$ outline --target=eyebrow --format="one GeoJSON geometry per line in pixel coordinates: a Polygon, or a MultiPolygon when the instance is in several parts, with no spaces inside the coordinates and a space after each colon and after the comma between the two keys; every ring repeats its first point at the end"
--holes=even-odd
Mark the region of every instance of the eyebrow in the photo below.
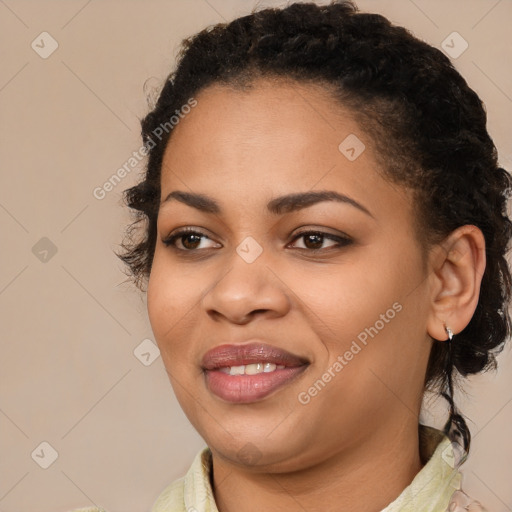
{"type": "MultiPolygon", "coordinates": [[[[348,204],[358,209],[373,218],[375,218],[368,209],[355,200],[343,194],[338,193],[334,191],[312,191],[303,193],[294,193],[278,197],[273,199],[268,202],[267,207],[270,213],[277,215],[288,213],[303,209],[318,203],[326,201],[334,201],[348,204]]],[[[174,199],[182,203],[206,213],[215,214],[222,214],[222,209],[216,200],[203,194],[192,193],[181,191],[173,191],[160,203],[162,205],[174,199]]]]}

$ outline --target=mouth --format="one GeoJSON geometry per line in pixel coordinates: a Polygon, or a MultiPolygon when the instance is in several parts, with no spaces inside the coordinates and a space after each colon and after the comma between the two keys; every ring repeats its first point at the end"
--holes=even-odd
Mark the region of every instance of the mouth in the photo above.
{"type": "Polygon", "coordinates": [[[231,403],[249,403],[261,400],[277,390],[290,383],[306,370],[309,360],[265,343],[254,342],[249,344],[239,345],[223,345],[216,347],[205,354],[202,363],[207,389],[219,398],[231,403]]]}

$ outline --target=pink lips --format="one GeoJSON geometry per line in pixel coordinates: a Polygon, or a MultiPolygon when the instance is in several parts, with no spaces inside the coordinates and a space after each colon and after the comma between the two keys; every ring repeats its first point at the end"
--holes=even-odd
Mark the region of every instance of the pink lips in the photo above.
{"type": "Polygon", "coordinates": [[[218,346],[206,353],[203,358],[202,363],[206,378],[206,383],[210,391],[217,396],[229,402],[240,403],[248,403],[260,400],[292,380],[307,368],[309,361],[279,348],[260,342],[255,342],[242,345],[233,345],[227,344],[218,346]],[[220,368],[252,364],[257,362],[270,363],[286,367],[266,373],[259,373],[255,375],[229,375],[220,371],[220,368]]]}

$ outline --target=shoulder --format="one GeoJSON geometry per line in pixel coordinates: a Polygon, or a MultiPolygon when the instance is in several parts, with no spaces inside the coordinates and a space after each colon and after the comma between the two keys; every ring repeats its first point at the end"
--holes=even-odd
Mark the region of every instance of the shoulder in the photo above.
{"type": "Polygon", "coordinates": [[[166,487],[162,493],[158,497],[151,510],[151,512],[156,512],[181,511],[183,509],[184,501],[184,493],[185,477],[182,477],[166,487]]]}
{"type": "MultiPolygon", "coordinates": [[[[184,476],[166,487],[162,493],[158,497],[151,510],[151,512],[172,512],[184,510],[183,506],[184,500],[184,476]]],[[[93,506],[94,507],[86,507],[71,510],[67,512],[108,512],[105,509],[93,506]]]]}
{"type": "Polygon", "coordinates": [[[186,512],[190,510],[203,511],[218,512],[211,487],[210,479],[212,472],[212,455],[209,448],[205,447],[197,453],[186,475],[170,484],[159,496],[153,506],[150,512],[186,512]]]}
{"type": "MultiPolygon", "coordinates": [[[[186,475],[176,480],[166,487],[159,495],[151,508],[151,512],[186,512],[189,510],[201,510],[200,505],[207,503],[211,504],[209,510],[216,512],[216,508],[214,504],[213,496],[211,491],[209,479],[212,469],[211,452],[207,446],[198,452],[186,475]]],[[[70,510],[69,512],[107,512],[105,509],[94,506],[70,510]]]]}

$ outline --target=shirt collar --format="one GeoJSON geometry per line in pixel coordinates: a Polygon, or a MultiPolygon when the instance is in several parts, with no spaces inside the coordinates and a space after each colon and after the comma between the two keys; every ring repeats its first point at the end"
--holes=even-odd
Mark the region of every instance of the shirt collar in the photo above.
{"type": "Polygon", "coordinates": [[[443,511],[447,510],[452,496],[456,490],[460,489],[462,476],[458,469],[463,460],[457,444],[450,441],[443,432],[431,427],[419,425],[420,445],[420,457],[424,465],[411,482],[394,501],[385,508],[381,512],[431,512],[443,511]]]}

